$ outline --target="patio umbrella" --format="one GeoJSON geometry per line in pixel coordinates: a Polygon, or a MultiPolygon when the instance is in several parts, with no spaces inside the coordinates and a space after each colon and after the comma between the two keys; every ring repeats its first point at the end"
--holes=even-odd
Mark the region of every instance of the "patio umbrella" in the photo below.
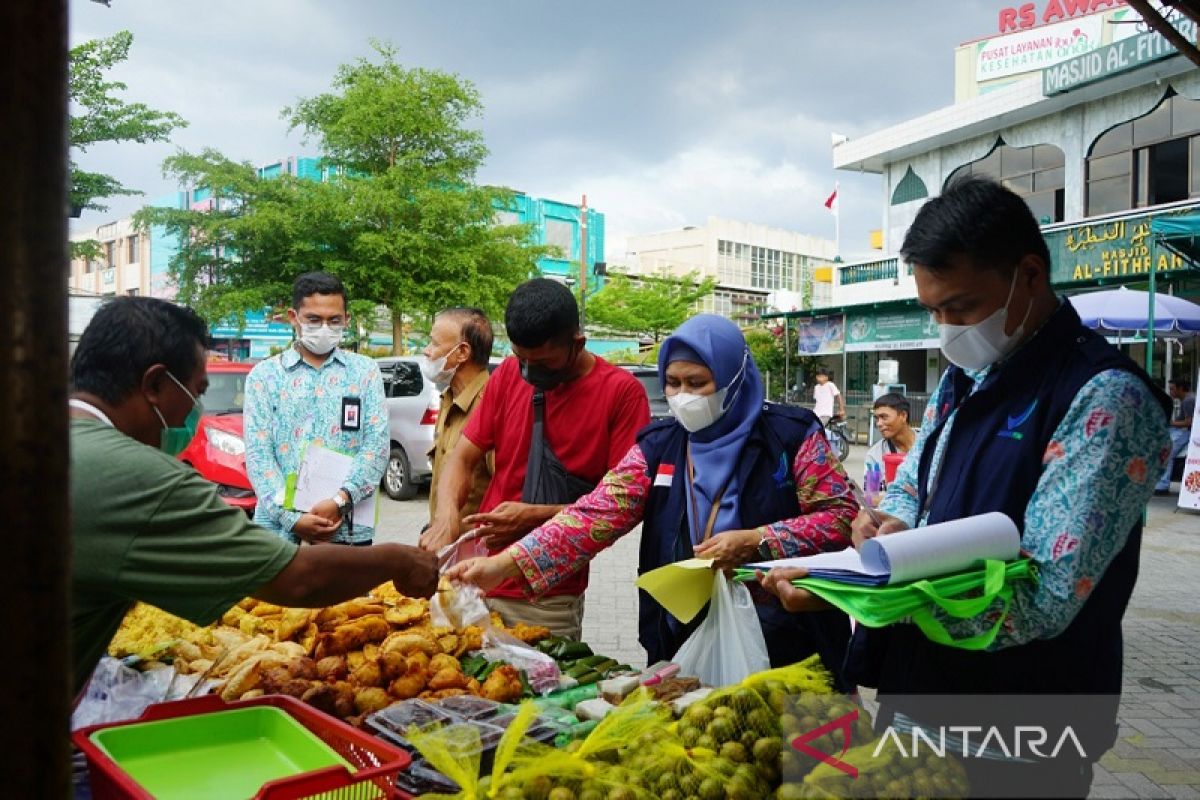
{"type": "MultiPolygon", "coordinates": [[[[1150,312],[1150,294],[1121,287],[1114,290],[1098,291],[1071,296],[1069,299],[1085,325],[1102,332],[1143,332],[1147,331],[1150,312]]],[[[1200,335],[1200,305],[1172,296],[1155,293],[1153,315],[1153,329],[1157,338],[1183,338],[1200,335]]]]}

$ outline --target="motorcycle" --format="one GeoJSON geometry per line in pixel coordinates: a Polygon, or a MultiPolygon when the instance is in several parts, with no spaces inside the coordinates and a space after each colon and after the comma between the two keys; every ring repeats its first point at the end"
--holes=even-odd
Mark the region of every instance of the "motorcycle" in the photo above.
{"type": "Polygon", "coordinates": [[[840,415],[832,417],[825,423],[824,432],[831,449],[839,461],[844,462],[849,455],[850,443],[850,436],[846,419],[840,415]]]}

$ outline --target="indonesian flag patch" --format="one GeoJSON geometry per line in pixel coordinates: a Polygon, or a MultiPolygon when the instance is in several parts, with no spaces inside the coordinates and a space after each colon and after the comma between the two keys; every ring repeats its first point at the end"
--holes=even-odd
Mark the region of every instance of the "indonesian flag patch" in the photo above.
{"type": "Polygon", "coordinates": [[[673,481],[675,470],[674,464],[659,464],[652,486],[670,487],[673,481]]]}

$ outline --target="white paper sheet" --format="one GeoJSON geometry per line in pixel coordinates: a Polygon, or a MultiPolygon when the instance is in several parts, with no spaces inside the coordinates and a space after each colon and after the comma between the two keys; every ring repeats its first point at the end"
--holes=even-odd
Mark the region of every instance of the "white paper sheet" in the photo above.
{"type": "MultiPolygon", "coordinates": [[[[352,457],[318,445],[309,445],[298,471],[292,507],[301,511],[310,511],[316,503],[332,498],[347,482],[354,463],[352,457]]],[[[375,527],[377,492],[373,492],[353,506],[354,519],[364,525],[375,527]]]]}
{"type": "Polygon", "coordinates": [[[837,572],[845,573],[847,582],[891,584],[904,582],[966,570],[990,559],[1008,561],[1018,558],[1020,549],[1020,534],[1011,519],[998,511],[872,538],[864,543],[860,552],[850,548],[843,551],[748,565],[755,568],[804,567],[812,573],[820,571],[822,576],[837,580],[837,572]]]}

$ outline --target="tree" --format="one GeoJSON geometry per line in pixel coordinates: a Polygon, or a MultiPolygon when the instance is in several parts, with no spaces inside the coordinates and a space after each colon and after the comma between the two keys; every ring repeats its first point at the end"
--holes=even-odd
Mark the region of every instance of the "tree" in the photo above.
{"type": "MultiPolygon", "coordinates": [[[[134,37],[127,30],[107,38],[88,41],[71,49],[69,53],[69,98],[73,112],[70,116],[69,133],[71,149],[81,152],[98,143],[133,141],[141,143],[167,140],[174,129],[186,126],[186,121],[176,113],[153,110],[144,104],[126,102],[117,95],[128,88],[124,82],[105,80],[105,73],[127,58],[134,37]]],[[[70,203],[75,214],[84,209],[104,211],[108,208],[98,200],[111,196],[141,194],[110,175],[81,170],[72,158],[70,165],[71,175],[70,203]]],[[[93,241],[72,244],[73,257],[95,258],[100,256],[99,244],[93,241]]]]}
{"type": "Polygon", "coordinates": [[[587,315],[589,324],[614,334],[647,337],[657,343],[693,314],[695,305],[714,290],[716,280],[709,278],[699,281],[697,273],[693,272],[681,277],[673,277],[668,275],[639,277],[636,283],[627,275],[611,274],[604,287],[587,301],[587,315]]]}
{"type": "MultiPolygon", "coordinates": [[[[787,381],[793,385],[802,384],[812,385],[814,371],[820,364],[820,360],[813,356],[798,356],[798,332],[795,325],[789,325],[785,341],[784,326],[781,324],[773,328],[754,328],[745,331],[745,337],[753,359],[763,376],[770,375],[768,400],[783,401],[789,388],[785,384],[785,371],[787,375],[787,381]]],[[[804,403],[808,399],[804,397],[792,397],[792,402],[804,403]]]]}
{"type": "Polygon", "coordinates": [[[514,287],[535,272],[537,259],[547,249],[531,244],[528,225],[496,225],[496,212],[512,203],[510,190],[475,185],[475,174],[487,153],[481,133],[466,126],[483,109],[477,91],[468,81],[441,71],[406,68],[396,62],[393,47],[372,41],[379,61],[361,60],[339,67],[330,92],[303,100],[283,112],[290,125],[318,143],[327,163],[339,173],[330,181],[338,188],[339,214],[348,245],[343,276],[392,312],[393,348],[402,353],[407,318],[428,316],[448,304],[472,304],[497,313],[514,287]]]}

